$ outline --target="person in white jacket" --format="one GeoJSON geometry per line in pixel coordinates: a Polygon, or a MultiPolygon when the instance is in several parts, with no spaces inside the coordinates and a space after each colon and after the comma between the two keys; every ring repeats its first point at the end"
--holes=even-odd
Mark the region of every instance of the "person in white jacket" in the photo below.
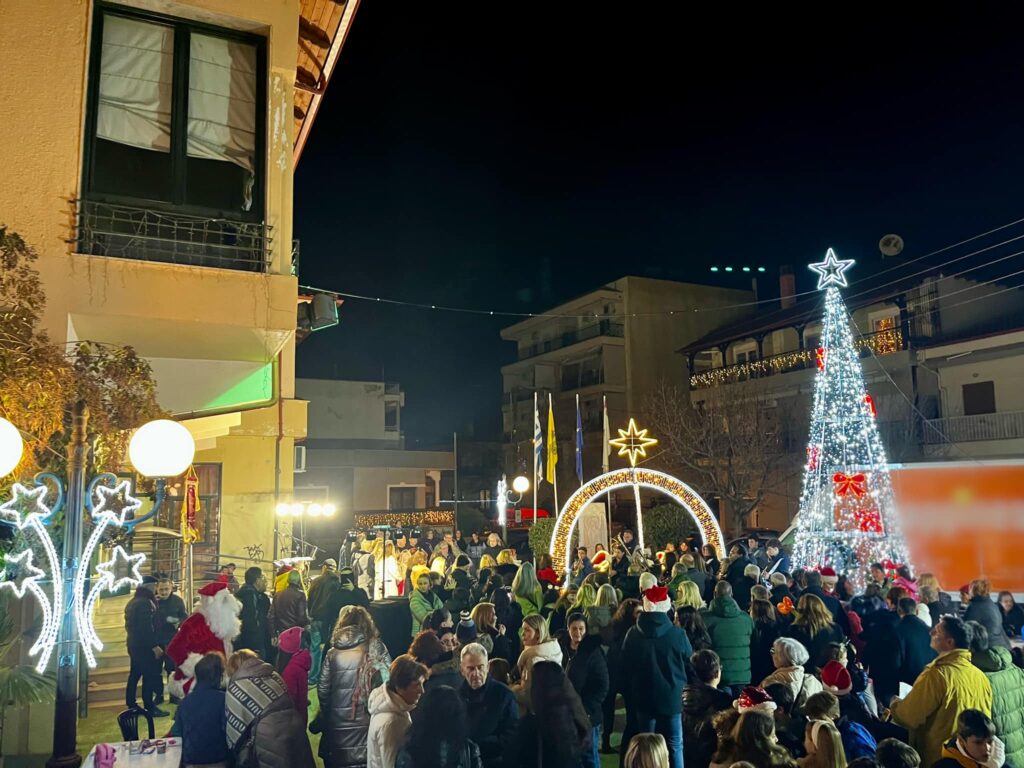
{"type": "Polygon", "coordinates": [[[539,661],[550,661],[561,665],[563,657],[561,644],[550,636],[547,620],[539,614],[533,614],[523,619],[522,628],[523,649],[517,663],[519,681],[511,687],[520,705],[521,714],[525,714],[529,709],[530,695],[530,675],[533,665],[539,661]]]}
{"type": "Polygon", "coordinates": [[[397,657],[391,664],[388,682],[372,690],[368,698],[368,710],[371,716],[367,740],[367,768],[395,768],[395,762],[405,736],[411,724],[410,712],[414,709],[424,691],[424,683],[429,674],[429,669],[406,653],[397,657]]]}
{"type": "Polygon", "coordinates": [[[794,710],[802,713],[804,705],[809,697],[824,690],[821,682],[815,677],[804,670],[804,665],[809,659],[809,652],[799,641],[789,638],[778,638],[771,648],[772,660],[776,668],[774,672],[759,683],[762,689],[772,684],[782,684],[790,688],[794,697],[794,710]]]}

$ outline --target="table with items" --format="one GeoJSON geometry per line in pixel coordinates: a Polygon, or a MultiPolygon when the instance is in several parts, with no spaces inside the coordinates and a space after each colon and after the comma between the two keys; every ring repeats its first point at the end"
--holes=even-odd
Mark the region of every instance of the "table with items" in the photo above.
{"type": "MultiPolygon", "coordinates": [[[[114,756],[114,765],[119,768],[179,768],[182,755],[181,738],[176,738],[159,739],[110,743],[114,756]]],[[[109,768],[109,761],[101,758],[97,764],[97,750],[101,745],[96,745],[85,759],[82,768],[109,768]]]]}

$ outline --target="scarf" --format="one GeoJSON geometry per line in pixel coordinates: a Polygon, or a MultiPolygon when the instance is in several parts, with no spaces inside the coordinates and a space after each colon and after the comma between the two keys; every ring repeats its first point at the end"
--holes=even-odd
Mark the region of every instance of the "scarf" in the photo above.
{"type": "MultiPolygon", "coordinates": [[[[226,735],[229,746],[233,749],[243,736],[250,724],[264,713],[273,702],[288,695],[282,679],[275,673],[263,674],[261,669],[259,674],[247,677],[237,677],[229,682],[226,694],[226,735]]],[[[256,666],[271,668],[268,664],[257,662],[256,666]]]]}
{"type": "Polygon", "coordinates": [[[379,637],[369,641],[357,672],[356,683],[352,698],[352,720],[359,720],[360,708],[365,709],[368,696],[375,686],[374,678],[379,674],[380,679],[377,685],[385,683],[389,680],[390,655],[379,637]]]}

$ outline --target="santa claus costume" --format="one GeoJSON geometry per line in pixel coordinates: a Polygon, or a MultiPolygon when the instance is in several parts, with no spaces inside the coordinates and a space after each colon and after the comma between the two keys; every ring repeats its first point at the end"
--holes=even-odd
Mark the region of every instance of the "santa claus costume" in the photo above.
{"type": "Polygon", "coordinates": [[[181,624],[177,632],[165,650],[166,655],[173,661],[177,668],[168,683],[167,689],[171,696],[182,698],[188,693],[193,683],[195,665],[206,653],[219,652],[228,657],[233,651],[232,642],[240,632],[241,624],[239,616],[241,605],[231,593],[226,583],[218,581],[208,584],[199,591],[200,603],[198,609],[181,624]]]}

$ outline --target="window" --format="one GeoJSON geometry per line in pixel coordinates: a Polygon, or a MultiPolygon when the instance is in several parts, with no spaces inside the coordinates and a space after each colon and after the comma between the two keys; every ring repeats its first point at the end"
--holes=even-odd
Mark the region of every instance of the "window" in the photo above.
{"type": "Polygon", "coordinates": [[[996,413],[994,385],[993,380],[962,385],[962,389],[964,409],[964,415],[975,415],[996,413]]]}
{"type": "Polygon", "coordinates": [[[157,15],[103,7],[96,13],[89,85],[83,196],[92,201],[149,206],[252,222],[263,220],[266,42],[262,38],[157,15]]]}
{"type": "Polygon", "coordinates": [[[741,364],[756,361],[758,358],[756,342],[747,344],[737,345],[734,349],[734,364],[741,364]]]}
{"type": "Polygon", "coordinates": [[[812,351],[818,349],[821,345],[821,338],[822,328],[821,324],[814,324],[806,327],[804,331],[804,349],[812,351]]]}
{"type": "Polygon", "coordinates": [[[399,428],[399,404],[396,402],[386,402],[384,412],[384,427],[386,432],[397,432],[399,428]]]}
{"type": "Polygon", "coordinates": [[[389,510],[411,510],[416,508],[416,487],[389,487],[389,510]]]}

